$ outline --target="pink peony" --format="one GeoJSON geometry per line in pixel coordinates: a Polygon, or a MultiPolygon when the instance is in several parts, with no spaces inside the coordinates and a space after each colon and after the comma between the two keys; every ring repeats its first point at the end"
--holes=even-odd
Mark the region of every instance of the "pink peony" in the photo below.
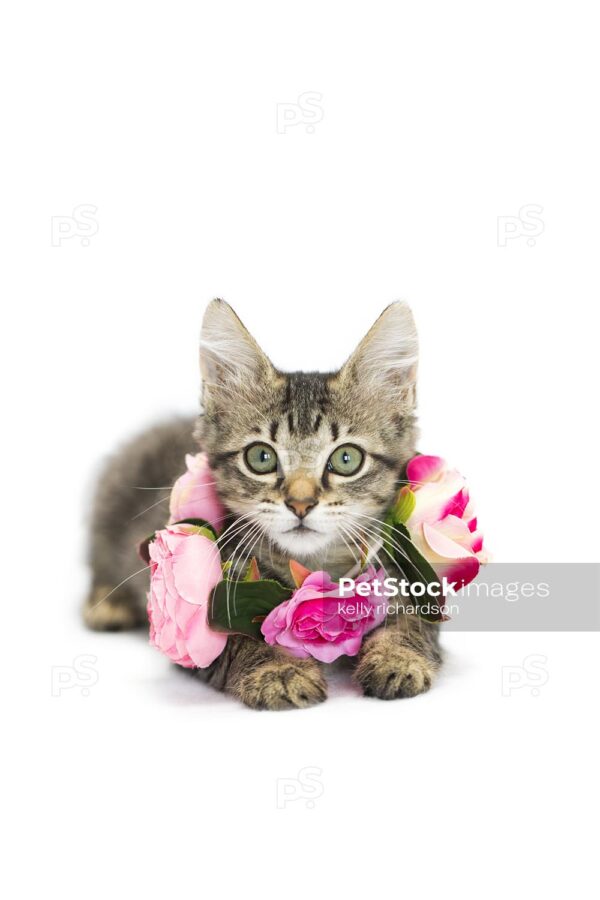
{"type": "Polygon", "coordinates": [[[215,529],[220,530],[221,526],[226,515],[225,510],[215,490],[214,483],[214,477],[208,465],[206,454],[199,453],[195,455],[187,454],[186,459],[187,471],[178,478],[173,487],[170,499],[170,523],[192,518],[201,518],[210,523],[215,529]]]}
{"type": "Polygon", "coordinates": [[[149,547],[151,578],[147,609],[150,622],[150,642],[176,663],[184,667],[207,667],[224,649],[227,639],[226,635],[210,630],[207,621],[207,604],[213,588],[222,578],[221,561],[217,546],[211,539],[199,533],[194,525],[170,525],[157,532],[149,547]]]}
{"type": "MultiPolygon", "coordinates": [[[[371,593],[366,596],[350,596],[340,593],[339,585],[332,581],[326,572],[319,571],[310,573],[289,600],[283,602],[269,613],[260,627],[267,643],[283,647],[296,657],[305,658],[311,656],[323,662],[331,663],[341,655],[355,656],[359,651],[364,635],[379,625],[386,617],[386,604],[383,598],[376,598],[371,584],[371,593]]],[[[383,570],[376,571],[371,567],[354,581],[358,583],[365,582],[372,583],[376,578],[382,581],[385,576],[383,570]]]]}
{"type": "Polygon", "coordinates": [[[456,582],[461,586],[470,583],[477,575],[480,565],[488,561],[483,548],[483,536],[477,529],[477,520],[474,515],[463,476],[456,470],[449,469],[441,457],[421,455],[410,460],[407,467],[407,475],[410,485],[401,490],[399,502],[405,501],[409,492],[414,496],[414,506],[406,522],[411,539],[419,551],[432,566],[440,578],[445,575],[450,582],[456,582]]]}

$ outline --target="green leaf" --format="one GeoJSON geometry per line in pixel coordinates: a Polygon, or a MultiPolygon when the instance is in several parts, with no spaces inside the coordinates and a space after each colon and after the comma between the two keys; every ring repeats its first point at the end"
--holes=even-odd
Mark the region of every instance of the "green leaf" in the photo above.
{"type": "Polygon", "coordinates": [[[416,498],[414,493],[407,485],[400,490],[395,504],[392,510],[393,518],[396,523],[401,523],[406,524],[415,508],[416,504],[416,498]]]}
{"type": "Polygon", "coordinates": [[[216,542],[217,537],[215,529],[208,521],[198,518],[187,518],[189,519],[180,520],[172,524],[177,525],[186,524],[194,526],[195,532],[216,542]]]}
{"type": "Polygon", "coordinates": [[[245,634],[257,639],[262,639],[261,624],[265,617],[278,605],[291,597],[293,590],[275,580],[267,579],[256,581],[236,581],[225,579],[217,584],[213,590],[208,610],[208,624],[215,631],[245,634]]]}
{"type": "Polygon", "coordinates": [[[394,523],[394,518],[391,509],[386,516],[382,530],[383,548],[384,552],[395,562],[395,551],[393,545],[395,538],[393,537],[394,523]]]}
{"type": "MultiPolygon", "coordinates": [[[[421,583],[427,586],[431,584],[440,585],[440,580],[432,566],[423,556],[412,542],[407,527],[402,523],[390,523],[386,520],[388,530],[386,538],[387,542],[386,551],[392,555],[396,564],[410,584],[421,583]]],[[[424,603],[432,606],[443,605],[443,596],[435,597],[425,592],[424,597],[417,597],[411,594],[409,602],[416,607],[419,615],[427,621],[434,622],[440,621],[444,618],[441,612],[435,614],[421,608],[424,603]]]]}

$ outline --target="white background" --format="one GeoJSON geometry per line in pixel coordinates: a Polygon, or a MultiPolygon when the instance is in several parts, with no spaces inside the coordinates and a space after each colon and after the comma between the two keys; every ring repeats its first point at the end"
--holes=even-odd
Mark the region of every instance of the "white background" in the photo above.
{"type": "Polygon", "coordinates": [[[76,610],[85,591],[85,518],[93,477],[103,456],[133,431],[172,412],[194,410],[198,393],[197,338],[204,305],[215,295],[229,300],[279,366],[327,369],[340,364],[385,305],[398,297],[412,302],[421,336],[420,409],[422,451],[443,454],[467,475],[493,556],[502,561],[592,561],[598,559],[597,341],[599,206],[597,87],[600,72],[594,4],[581,2],[341,2],[4,3],[0,28],[2,155],[2,378],[4,390],[3,547],[5,757],[3,807],[11,837],[8,896],[77,898],[245,895],[463,897],[596,896],[592,811],[597,808],[597,637],[572,634],[448,634],[448,665],[432,693],[393,704],[361,699],[343,674],[335,677],[329,702],[311,711],[255,714],[175,671],[138,636],[93,635],[80,628],[76,610]],[[320,794],[277,806],[277,779],[295,778],[304,767],[320,768],[320,794]],[[545,657],[545,682],[503,694],[503,666],[519,666],[531,654],[545,657]],[[94,206],[98,231],[56,241],[57,220],[81,205],[94,206]],[[516,217],[527,204],[542,209],[537,230],[503,241],[497,217],[516,217]],[[283,107],[309,91],[319,95],[317,119],[282,128],[283,107]],[[92,682],[56,692],[56,671],[93,656],[92,682]]]}

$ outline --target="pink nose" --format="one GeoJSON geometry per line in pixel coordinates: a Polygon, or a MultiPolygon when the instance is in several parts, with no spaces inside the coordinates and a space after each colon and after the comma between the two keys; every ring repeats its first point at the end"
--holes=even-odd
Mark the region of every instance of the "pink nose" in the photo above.
{"type": "Polygon", "coordinates": [[[317,505],[318,500],[319,488],[315,479],[310,474],[300,470],[291,474],[286,481],[283,487],[283,498],[286,506],[295,513],[299,519],[303,519],[313,507],[317,505]]]}
{"type": "Polygon", "coordinates": [[[317,505],[317,501],[314,497],[297,499],[298,498],[290,497],[285,500],[285,505],[297,515],[299,519],[303,519],[311,509],[317,505]]]}

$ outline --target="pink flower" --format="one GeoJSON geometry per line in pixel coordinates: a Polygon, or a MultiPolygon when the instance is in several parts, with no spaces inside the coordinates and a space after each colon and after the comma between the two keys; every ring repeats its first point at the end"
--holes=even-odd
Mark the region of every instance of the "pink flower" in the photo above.
{"type": "Polygon", "coordinates": [[[224,649],[227,639],[226,635],[210,630],[207,621],[207,604],[214,586],[222,579],[221,560],[216,544],[209,538],[199,533],[194,525],[170,525],[157,532],[149,546],[151,578],[147,609],[150,622],[150,642],[176,663],[184,667],[207,667],[224,649]]]}
{"type": "Polygon", "coordinates": [[[192,518],[200,518],[208,522],[219,531],[226,515],[225,510],[215,490],[214,483],[214,477],[208,465],[207,457],[203,452],[195,455],[187,454],[186,459],[187,471],[177,479],[172,490],[170,500],[170,523],[192,518]]]}
{"type": "Polygon", "coordinates": [[[412,499],[407,496],[411,492],[414,498],[414,506],[406,522],[411,539],[419,551],[432,566],[440,578],[444,575],[452,582],[457,582],[460,586],[470,583],[477,575],[480,565],[488,561],[483,546],[483,536],[477,529],[477,520],[474,515],[465,480],[459,472],[448,468],[444,460],[440,457],[419,455],[409,461],[406,475],[411,484],[400,491],[400,503],[412,499]]]}
{"type": "Polygon", "coordinates": [[[323,662],[332,662],[343,654],[353,656],[358,653],[364,635],[379,625],[386,616],[386,598],[375,596],[373,582],[376,578],[382,581],[385,577],[383,570],[376,572],[372,566],[355,580],[356,584],[368,581],[371,591],[365,596],[341,594],[338,583],[332,582],[327,572],[319,571],[310,573],[289,600],[283,602],[269,613],[260,627],[267,643],[283,647],[296,657],[305,658],[311,656],[323,662]]]}

